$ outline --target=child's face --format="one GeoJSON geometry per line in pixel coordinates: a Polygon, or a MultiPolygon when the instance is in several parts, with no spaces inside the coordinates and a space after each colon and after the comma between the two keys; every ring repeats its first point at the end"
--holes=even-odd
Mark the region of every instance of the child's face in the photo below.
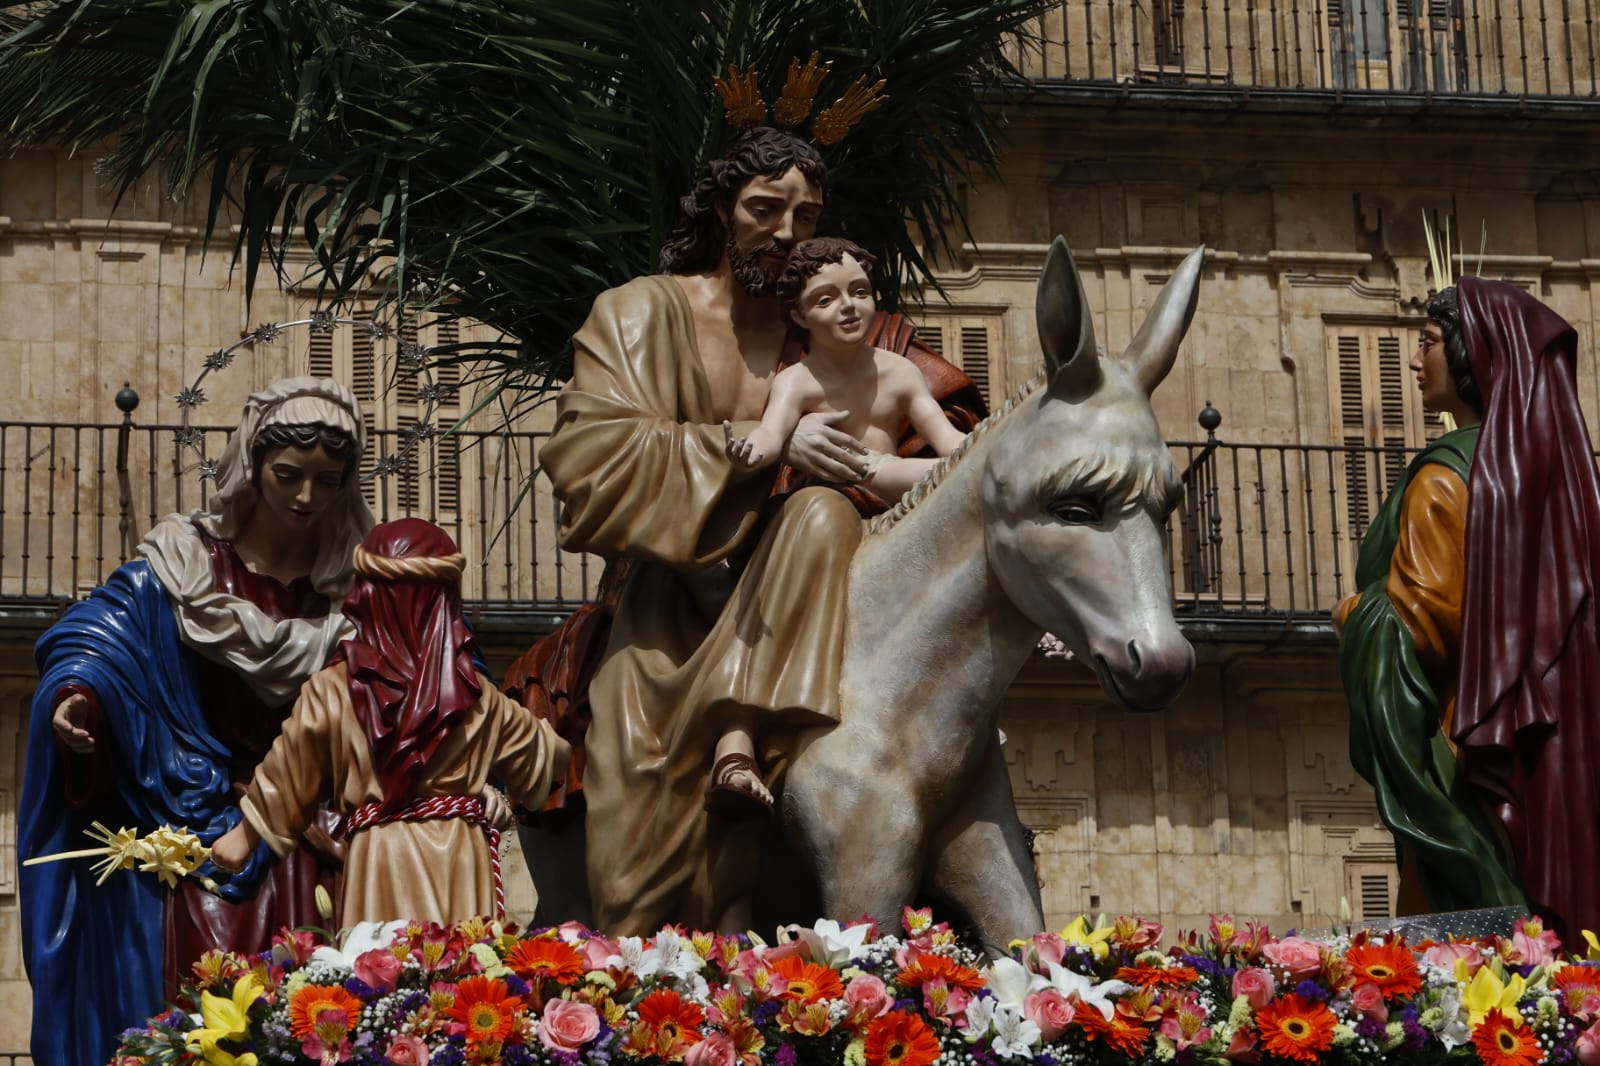
{"type": "Polygon", "coordinates": [[[813,340],[838,346],[862,341],[876,311],[870,280],[865,271],[853,256],[845,254],[839,263],[825,265],[809,279],[792,314],[797,324],[806,329],[813,340]]]}

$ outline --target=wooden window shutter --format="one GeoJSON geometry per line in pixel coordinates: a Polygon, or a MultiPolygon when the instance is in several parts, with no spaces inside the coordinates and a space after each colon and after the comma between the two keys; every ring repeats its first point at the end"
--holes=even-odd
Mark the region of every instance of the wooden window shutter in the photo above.
{"type": "MultiPolygon", "coordinates": [[[[416,367],[397,359],[395,366],[395,380],[396,402],[403,404],[415,404],[418,397],[418,371],[416,367]]],[[[396,350],[414,348],[420,344],[418,327],[414,318],[404,318],[399,331],[400,344],[396,350]]]]}
{"type": "Polygon", "coordinates": [[[358,400],[370,404],[376,400],[376,363],[373,339],[366,328],[359,326],[353,329],[351,348],[350,385],[358,400]]]}
{"type": "Polygon", "coordinates": [[[976,324],[965,322],[960,326],[961,359],[960,364],[964,372],[971,378],[987,401],[993,406],[993,399],[990,387],[990,362],[991,350],[989,324],[980,322],[976,324]]]}
{"type": "Polygon", "coordinates": [[[310,335],[308,366],[308,372],[311,376],[319,378],[336,378],[335,367],[334,335],[330,333],[314,333],[310,335]]]}
{"type": "Polygon", "coordinates": [[[1353,920],[1360,922],[1380,921],[1394,916],[1397,885],[1397,872],[1392,864],[1346,860],[1345,865],[1345,898],[1349,903],[1353,920]]]}

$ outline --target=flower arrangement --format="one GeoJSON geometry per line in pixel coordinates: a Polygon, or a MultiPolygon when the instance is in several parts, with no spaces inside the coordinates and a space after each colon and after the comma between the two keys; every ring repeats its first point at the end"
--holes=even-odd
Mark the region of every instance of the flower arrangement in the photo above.
{"type": "Polygon", "coordinates": [[[906,909],[902,929],[887,935],[867,921],[790,929],[774,942],[664,928],[653,937],[612,939],[573,924],[530,932],[480,919],[448,928],[410,923],[357,926],[337,950],[307,931],[283,932],[261,957],[210,952],[196,963],[185,995],[194,1013],[174,1009],[125,1034],[114,1063],[205,1063],[220,1066],[297,1063],[421,1066],[497,1063],[551,1066],[1051,1066],[1159,1062],[1228,1064],[1411,1062],[1600,1066],[1600,945],[1590,933],[1585,959],[1562,955],[1556,935],[1532,918],[1519,920],[1511,936],[1415,943],[1365,932],[1311,939],[1215,917],[1205,933],[1184,933],[1162,950],[1162,926],[1135,918],[1076,920],[1063,930],[1013,944],[1010,956],[990,961],[926,912],[906,909]]]}

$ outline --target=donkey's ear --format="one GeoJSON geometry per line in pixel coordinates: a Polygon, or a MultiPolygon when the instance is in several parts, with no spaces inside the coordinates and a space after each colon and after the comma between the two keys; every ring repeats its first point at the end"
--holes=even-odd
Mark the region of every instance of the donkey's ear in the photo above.
{"type": "Polygon", "coordinates": [[[1099,356],[1087,302],[1075,263],[1065,239],[1058,235],[1051,245],[1038,285],[1036,299],[1036,321],[1051,393],[1071,401],[1081,401],[1099,388],[1101,377],[1099,356]]]}
{"type": "Polygon", "coordinates": [[[1197,305],[1199,280],[1205,249],[1202,245],[1189,253],[1166,283],[1136,335],[1124,353],[1123,359],[1132,366],[1137,379],[1147,395],[1151,394],[1173,367],[1179,345],[1189,327],[1197,305]]]}

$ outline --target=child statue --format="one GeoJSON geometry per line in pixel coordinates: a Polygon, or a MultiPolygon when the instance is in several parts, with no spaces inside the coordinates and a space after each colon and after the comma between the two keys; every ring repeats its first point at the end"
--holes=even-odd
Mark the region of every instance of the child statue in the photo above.
{"type": "Polygon", "coordinates": [[[813,238],[796,244],[776,285],[782,311],[807,336],[807,358],[782,370],[774,380],[761,423],[747,438],[735,438],[730,423],[723,423],[728,456],[749,470],[776,463],[802,415],[814,412],[843,414],[834,427],[858,439],[867,452],[868,472],[862,483],[885,501],[895,501],[939,460],[895,456],[896,446],[908,420],[941,457],[950,454],[965,436],[950,423],[912,361],[866,342],[876,309],[869,273],[876,260],[854,243],[840,238],[813,238]]]}
{"type": "MultiPolygon", "coordinates": [[[[775,287],[782,311],[806,335],[807,357],[776,374],[761,422],[746,438],[735,437],[730,423],[724,422],[725,447],[731,460],[749,470],[776,463],[802,416],[813,412],[840,416],[834,427],[859,441],[866,452],[867,472],[860,484],[891,505],[940,460],[894,454],[908,422],[941,457],[950,454],[966,436],[949,422],[916,365],[902,355],[876,347],[866,339],[876,310],[869,273],[875,259],[854,243],[840,238],[812,238],[795,245],[775,287]]],[[[707,796],[708,806],[725,814],[763,813],[774,803],[754,758],[754,737],[747,722],[735,718],[719,738],[707,796]]]]}
{"type": "Polygon", "coordinates": [[[491,777],[500,781],[517,804],[537,808],[566,766],[569,748],[546,723],[500,692],[478,668],[475,641],[463,618],[459,588],[464,559],[444,530],[417,518],[377,525],[354,552],[355,581],[343,609],[356,628],[329,666],[307,680],[278,740],[256,770],[241,802],[243,820],[213,845],[212,861],[224,871],[243,864],[262,840],[278,855],[286,853],[324,795],[348,820],[348,851],[342,889],[340,923],[410,919],[447,923],[498,912],[497,862],[489,844],[492,829],[480,798],[491,777]]]}

